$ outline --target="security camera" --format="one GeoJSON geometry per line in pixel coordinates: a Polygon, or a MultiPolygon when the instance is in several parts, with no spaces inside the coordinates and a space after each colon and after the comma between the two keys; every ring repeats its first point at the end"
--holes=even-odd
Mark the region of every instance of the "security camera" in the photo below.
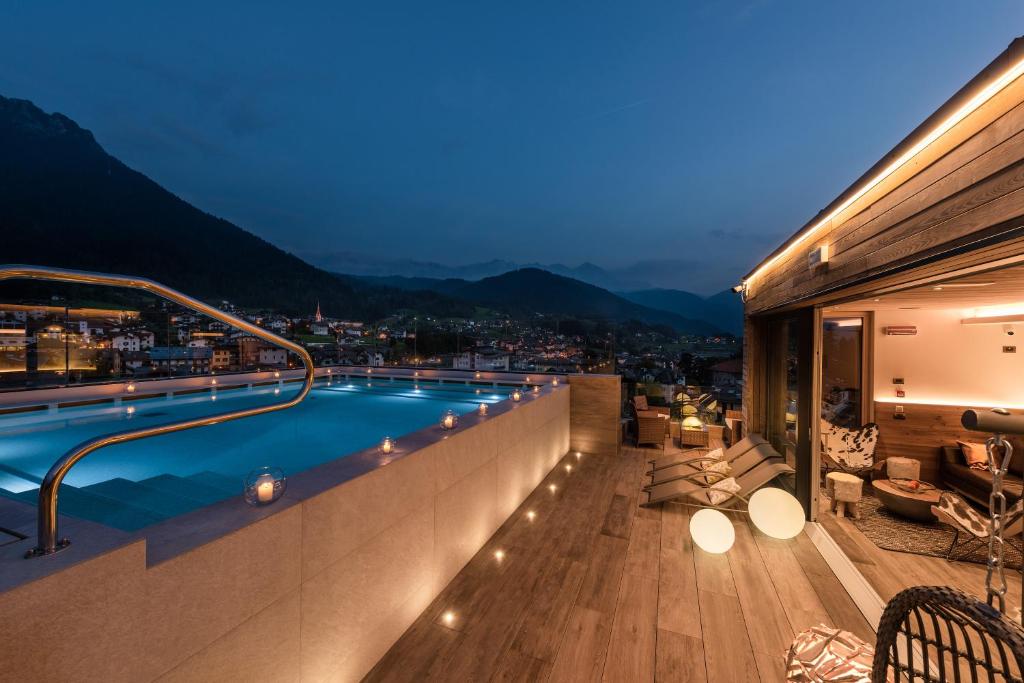
{"type": "Polygon", "coordinates": [[[1014,324],[1003,324],[1003,332],[1008,336],[1013,336],[1015,333],[1014,324]]]}

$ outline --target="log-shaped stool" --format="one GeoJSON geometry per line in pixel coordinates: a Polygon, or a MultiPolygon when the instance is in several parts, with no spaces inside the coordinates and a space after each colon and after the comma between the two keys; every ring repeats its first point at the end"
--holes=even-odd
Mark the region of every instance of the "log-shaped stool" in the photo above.
{"type": "Polygon", "coordinates": [[[855,475],[838,472],[832,472],[827,476],[826,481],[831,480],[832,487],[832,508],[836,513],[838,517],[844,517],[844,513],[849,513],[854,519],[859,519],[860,515],[858,504],[862,496],[863,480],[855,475]]]}

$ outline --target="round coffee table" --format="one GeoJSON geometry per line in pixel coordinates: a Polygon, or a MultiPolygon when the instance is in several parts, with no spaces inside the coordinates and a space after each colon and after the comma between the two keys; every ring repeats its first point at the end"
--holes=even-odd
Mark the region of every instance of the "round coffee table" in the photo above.
{"type": "Polygon", "coordinates": [[[896,514],[915,520],[929,522],[936,520],[930,509],[934,505],[938,504],[941,491],[934,488],[919,492],[912,492],[906,491],[896,486],[886,479],[877,479],[871,482],[875,495],[883,505],[896,514]]]}

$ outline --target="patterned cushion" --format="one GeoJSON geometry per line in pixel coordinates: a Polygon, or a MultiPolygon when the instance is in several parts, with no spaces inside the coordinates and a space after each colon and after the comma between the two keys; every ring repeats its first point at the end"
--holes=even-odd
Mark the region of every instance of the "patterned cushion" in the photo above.
{"type": "Polygon", "coordinates": [[[647,397],[643,395],[638,395],[634,397],[634,406],[636,410],[641,411],[648,410],[649,408],[648,404],[647,397]]]}
{"type": "Polygon", "coordinates": [[[702,461],[700,464],[700,468],[706,472],[718,473],[724,475],[728,475],[731,471],[731,466],[728,462],[722,461],[714,462],[702,461]]]}
{"type": "Polygon", "coordinates": [[[735,478],[729,477],[711,485],[708,491],[709,498],[712,504],[718,505],[733,497],[734,494],[740,491],[742,487],[740,486],[735,478]]]}

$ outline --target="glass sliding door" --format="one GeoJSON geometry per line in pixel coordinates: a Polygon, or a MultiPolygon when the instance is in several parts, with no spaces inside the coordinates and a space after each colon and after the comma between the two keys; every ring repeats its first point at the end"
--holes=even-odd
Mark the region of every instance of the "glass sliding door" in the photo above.
{"type": "Polygon", "coordinates": [[[773,318],[767,322],[767,345],[765,356],[765,436],[775,449],[796,472],[796,476],[783,483],[801,502],[809,514],[812,508],[812,481],[816,479],[812,474],[811,429],[812,381],[814,370],[814,309],[804,309],[773,318]]]}
{"type": "Polygon", "coordinates": [[[866,423],[864,346],[865,320],[861,315],[839,317],[825,317],[822,326],[822,392],[821,409],[822,429],[829,425],[855,429],[866,423]]]}

